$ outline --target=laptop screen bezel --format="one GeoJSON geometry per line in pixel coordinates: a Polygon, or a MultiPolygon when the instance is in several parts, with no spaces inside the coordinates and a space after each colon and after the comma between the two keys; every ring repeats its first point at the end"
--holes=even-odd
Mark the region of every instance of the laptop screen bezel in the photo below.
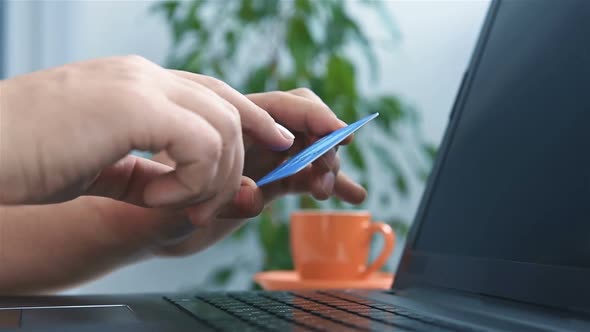
{"type": "Polygon", "coordinates": [[[424,191],[422,199],[407,241],[392,289],[397,291],[409,288],[423,287],[465,292],[480,295],[485,295],[535,304],[590,313],[590,269],[537,264],[478,257],[457,256],[430,252],[421,252],[414,247],[427,210],[455,133],[472,83],[477,73],[479,61],[485,51],[489,35],[493,27],[495,18],[502,5],[502,0],[493,0],[490,6],[478,40],[454,103],[447,128],[440,147],[439,152],[424,191]]]}

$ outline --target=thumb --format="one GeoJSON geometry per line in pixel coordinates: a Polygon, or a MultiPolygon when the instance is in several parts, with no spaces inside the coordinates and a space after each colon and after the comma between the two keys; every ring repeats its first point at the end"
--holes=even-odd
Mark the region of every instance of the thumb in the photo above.
{"type": "Polygon", "coordinates": [[[233,219],[243,219],[255,217],[261,213],[264,208],[265,202],[263,193],[260,188],[258,188],[252,179],[243,176],[240,188],[238,192],[230,203],[224,207],[219,216],[220,218],[233,219]]]}
{"type": "Polygon", "coordinates": [[[143,200],[144,190],[148,183],[159,176],[170,172],[174,170],[172,167],[147,159],[131,155],[127,155],[112,165],[104,168],[86,191],[85,195],[105,197],[144,207],[148,206],[143,200]]]}

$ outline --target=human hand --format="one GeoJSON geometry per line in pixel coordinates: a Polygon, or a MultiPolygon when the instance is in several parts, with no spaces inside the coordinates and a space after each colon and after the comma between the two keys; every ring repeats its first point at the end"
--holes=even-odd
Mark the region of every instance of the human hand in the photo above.
{"type": "Polygon", "coordinates": [[[244,156],[242,131],[259,144],[278,150],[288,148],[293,140],[284,135],[269,114],[223,83],[210,77],[167,70],[136,55],[87,61],[25,75],[0,82],[0,131],[2,138],[0,149],[0,204],[23,204],[63,202],[82,195],[106,196],[141,206],[190,206],[189,211],[193,218],[207,219],[233,196],[240,187],[244,156]],[[148,160],[127,156],[133,149],[157,152],[164,151],[178,164],[175,169],[165,168],[148,160]]]}
{"type": "MultiPolygon", "coordinates": [[[[334,151],[321,158],[296,175],[260,188],[256,187],[253,179],[258,179],[276,166],[288,155],[296,153],[312,141],[344,125],[321,101],[307,90],[296,90],[288,93],[273,92],[247,96],[265,108],[284,124],[298,133],[296,144],[286,152],[275,152],[245,136],[247,148],[245,168],[240,191],[229,204],[225,205],[217,217],[195,222],[185,208],[144,208],[121,202],[96,199],[86,199],[65,203],[61,209],[66,212],[68,206],[91,211],[90,215],[97,219],[92,227],[102,229],[105,234],[97,240],[81,242],[80,247],[92,247],[97,251],[104,252],[103,243],[120,238],[121,245],[108,245],[119,249],[109,249],[114,255],[103,265],[110,266],[132,248],[131,252],[147,248],[155,255],[172,256],[192,254],[209,246],[240,226],[248,218],[259,214],[267,202],[281,195],[292,193],[310,193],[319,199],[324,199],[333,194],[350,203],[360,203],[366,196],[365,190],[339,172],[339,158],[334,151]]],[[[147,178],[172,171],[176,167],[175,162],[164,153],[158,153],[149,164],[141,157],[127,157],[100,175],[119,183],[129,183],[131,187],[141,187],[138,181],[125,178],[126,170],[135,169],[138,178],[147,178]],[[143,166],[137,169],[134,164],[143,166]]],[[[79,223],[73,222],[69,225],[70,232],[84,233],[88,223],[78,231],[74,231],[79,223]]],[[[113,193],[109,196],[116,197],[126,191],[122,189],[119,194],[113,193]]],[[[77,250],[84,253],[88,250],[77,250]]]]}
{"type": "MultiPolygon", "coordinates": [[[[323,200],[333,195],[345,201],[355,204],[361,203],[366,197],[366,190],[339,171],[340,161],[335,148],[300,172],[290,177],[271,183],[260,188],[254,182],[277,166],[288,156],[295,154],[319,138],[346,125],[336,117],[332,111],[314,94],[306,89],[298,89],[287,92],[272,92],[249,95],[247,97],[269,112],[275,119],[296,133],[295,142],[291,148],[282,152],[272,151],[259,144],[254,143],[246,135],[244,140],[246,152],[244,174],[240,190],[231,202],[222,208],[218,218],[203,222],[198,229],[184,227],[182,213],[170,211],[158,215],[157,219],[165,218],[168,229],[173,228],[172,232],[168,230],[159,234],[175,234],[154,250],[159,255],[188,255],[205,248],[240,226],[244,220],[260,214],[267,203],[283,195],[291,193],[310,193],[317,199],[323,200]]],[[[175,168],[174,162],[164,154],[158,154],[153,159],[158,162],[175,168]]],[[[348,144],[353,138],[349,137],[342,144],[348,144]]],[[[144,220],[152,219],[144,216],[144,220]]]]}
{"type": "MultiPolygon", "coordinates": [[[[286,92],[278,91],[248,95],[247,97],[269,113],[274,119],[295,133],[296,137],[295,142],[291,148],[283,152],[272,151],[257,143],[245,140],[246,150],[244,173],[240,190],[233,201],[225,210],[224,217],[237,218],[253,217],[259,214],[267,203],[283,195],[291,193],[311,193],[315,199],[324,200],[333,195],[349,203],[360,204],[366,197],[366,190],[340,171],[340,160],[337,154],[338,147],[334,148],[297,174],[266,185],[260,188],[255,185],[256,181],[278,166],[288,157],[294,155],[320,138],[347,125],[339,119],[320,98],[308,89],[302,88],[286,92]]],[[[340,144],[347,144],[352,140],[351,136],[340,144]]]]}
{"type": "MultiPolygon", "coordinates": [[[[366,190],[339,171],[340,161],[335,148],[295,175],[269,184],[259,188],[255,185],[255,181],[265,175],[280,164],[288,157],[295,154],[321,137],[346,125],[336,117],[334,113],[322,102],[320,98],[308,89],[297,89],[289,92],[271,92],[248,95],[247,97],[264,109],[279,122],[296,133],[295,142],[291,148],[285,151],[274,151],[254,142],[245,135],[244,141],[246,153],[244,171],[240,190],[235,196],[233,201],[221,210],[220,218],[248,218],[258,215],[267,203],[283,195],[291,193],[311,193],[316,199],[323,200],[333,195],[347,202],[355,204],[361,203],[366,198],[366,190]]],[[[156,155],[156,160],[172,167],[176,166],[164,154],[156,155]]],[[[346,144],[352,140],[352,136],[341,143],[346,144]]]]}

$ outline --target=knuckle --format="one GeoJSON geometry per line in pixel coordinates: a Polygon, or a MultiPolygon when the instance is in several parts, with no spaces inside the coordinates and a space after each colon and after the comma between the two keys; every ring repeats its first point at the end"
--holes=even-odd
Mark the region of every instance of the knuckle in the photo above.
{"type": "Polygon", "coordinates": [[[224,134],[225,137],[236,137],[241,134],[241,119],[240,114],[237,108],[228,102],[225,108],[225,115],[224,113],[225,118],[222,122],[223,126],[224,134]]]}
{"type": "Polygon", "coordinates": [[[283,104],[292,98],[294,95],[288,92],[280,91],[275,91],[267,93],[268,97],[267,107],[272,108],[278,108],[283,104]]]}
{"type": "Polygon", "coordinates": [[[205,157],[209,160],[217,161],[220,160],[223,152],[223,141],[221,137],[218,133],[214,132],[209,134],[207,139],[207,143],[205,146],[205,157]]]}
{"type": "Polygon", "coordinates": [[[153,80],[152,76],[145,66],[141,65],[141,64],[125,58],[119,62],[119,68],[117,68],[121,79],[121,83],[125,86],[124,87],[125,92],[131,93],[135,96],[138,92],[143,95],[145,93],[144,91],[148,86],[152,85],[153,80]]]}
{"type": "Polygon", "coordinates": [[[133,54],[129,55],[126,55],[121,57],[121,62],[130,66],[135,65],[135,66],[144,65],[150,64],[151,62],[144,57],[139,55],[133,54]]]}
{"type": "Polygon", "coordinates": [[[310,89],[306,87],[299,87],[301,88],[297,88],[293,90],[292,91],[292,92],[297,93],[304,95],[308,95],[307,96],[311,95],[315,95],[315,93],[310,89]]]}
{"type": "Polygon", "coordinates": [[[292,97],[292,94],[289,93],[284,91],[273,91],[275,92],[271,92],[277,100],[283,100],[292,97]]]}
{"type": "Polygon", "coordinates": [[[230,89],[230,86],[225,82],[219,79],[209,76],[202,76],[203,81],[204,79],[204,84],[213,90],[221,90],[230,89]]]}
{"type": "Polygon", "coordinates": [[[229,117],[230,118],[231,118],[232,123],[237,125],[239,126],[240,117],[240,113],[238,109],[232,104],[228,102],[227,103],[227,109],[229,117]]]}
{"type": "Polygon", "coordinates": [[[119,63],[119,71],[126,81],[132,84],[144,84],[153,81],[153,72],[151,67],[153,63],[146,59],[140,56],[136,55],[128,55],[120,58],[119,63]]]}

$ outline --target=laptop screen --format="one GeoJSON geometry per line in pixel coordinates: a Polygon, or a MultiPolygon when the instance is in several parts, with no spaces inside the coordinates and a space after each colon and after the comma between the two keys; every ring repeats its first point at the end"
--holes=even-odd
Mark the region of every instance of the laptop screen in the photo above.
{"type": "Polygon", "coordinates": [[[589,291],[590,267],[590,1],[519,0],[494,3],[460,95],[434,172],[417,218],[410,251],[420,264],[413,264],[414,271],[429,283],[506,297],[577,308],[590,308],[590,298],[581,301],[563,294],[557,296],[536,294],[547,291],[542,283],[535,287],[538,274],[542,280],[553,274],[550,286],[560,288],[572,286],[589,291]],[[432,274],[429,263],[446,259],[459,271],[432,274]],[[581,281],[585,285],[563,285],[565,276],[577,276],[569,282],[581,281]],[[472,274],[477,281],[465,281],[465,274],[472,274]],[[518,284],[529,289],[515,294],[518,284]],[[510,281],[510,275],[523,280],[510,281]]]}

